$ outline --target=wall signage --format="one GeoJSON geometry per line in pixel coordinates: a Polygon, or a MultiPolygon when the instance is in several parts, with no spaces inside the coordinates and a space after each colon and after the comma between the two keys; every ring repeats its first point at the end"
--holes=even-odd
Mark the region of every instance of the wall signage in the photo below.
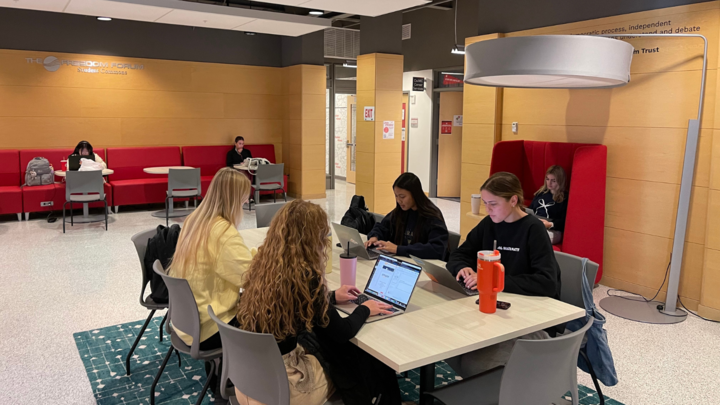
{"type": "Polygon", "coordinates": [[[364,108],[364,121],[373,121],[375,120],[374,115],[374,106],[367,106],[365,107],[364,108]]]}
{"type": "Polygon", "coordinates": [[[453,126],[462,127],[463,125],[463,116],[461,115],[454,115],[453,118],[453,126]]]}
{"type": "Polygon", "coordinates": [[[442,121],[441,124],[441,134],[451,134],[452,132],[452,121],[442,121]]]}
{"type": "Polygon", "coordinates": [[[77,60],[59,59],[53,56],[48,56],[44,58],[25,58],[27,64],[41,64],[48,72],[54,72],[58,70],[62,67],[67,67],[76,68],[78,73],[102,74],[123,75],[127,75],[130,70],[143,70],[145,65],[139,64],[131,64],[119,62],[106,62],[87,60],[77,60]]]}
{"type": "Polygon", "coordinates": [[[443,75],[443,81],[442,81],[444,85],[462,85],[463,81],[461,77],[455,75],[451,75],[445,74],[447,75],[443,75]]]}
{"type": "Polygon", "coordinates": [[[422,77],[413,77],[413,81],[412,88],[413,91],[419,91],[421,92],[425,90],[425,79],[422,77]]]}
{"type": "Polygon", "coordinates": [[[418,128],[418,118],[411,118],[410,128],[418,128]]]}
{"type": "Polygon", "coordinates": [[[383,139],[394,139],[394,121],[383,121],[383,139]]]}

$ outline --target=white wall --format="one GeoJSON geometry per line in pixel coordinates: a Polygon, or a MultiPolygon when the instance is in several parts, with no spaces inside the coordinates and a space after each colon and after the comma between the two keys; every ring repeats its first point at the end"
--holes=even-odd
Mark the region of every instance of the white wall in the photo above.
{"type": "Polygon", "coordinates": [[[422,70],[424,71],[404,72],[403,77],[403,92],[409,92],[410,97],[409,114],[410,119],[406,124],[409,132],[408,163],[408,170],[418,176],[422,183],[424,191],[429,192],[430,186],[431,147],[432,137],[432,120],[433,104],[432,97],[433,81],[432,83],[433,74],[432,70],[422,70]],[[425,92],[418,92],[412,91],[412,77],[424,77],[426,79],[425,92]],[[413,118],[418,118],[418,128],[412,128],[411,123],[413,118]],[[413,95],[415,99],[414,105],[412,99],[413,95]]]}

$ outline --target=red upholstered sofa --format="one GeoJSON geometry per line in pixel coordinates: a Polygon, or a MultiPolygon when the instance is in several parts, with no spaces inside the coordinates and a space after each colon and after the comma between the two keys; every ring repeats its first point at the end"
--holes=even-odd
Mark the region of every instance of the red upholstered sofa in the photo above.
{"type": "MultiPolygon", "coordinates": [[[[220,146],[186,146],[182,148],[183,160],[184,165],[201,169],[202,195],[204,197],[212,179],[217,171],[226,165],[226,156],[233,146],[222,145],[220,146]]],[[[274,145],[270,144],[264,144],[262,145],[246,145],[246,147],[251,153],[254,158],[263,158],[267,159],[272,163],[276,163],[274,145]]],[[[284,188],[287,193],[287,176],[285,176],[284,188]]],[[[272,191],[265,191],[260,194],[272,194],[272,191]]]]}
{"type": "Polygon", "coordinates": [[[23,205],[21,184],[23,183],[20,178],[20,163],[18,150],[0,150],[0,214],[17,214],[18,220],[22,220],[23,205]]]}
{"type": "Polygon", "coordinates": [[[601,265],[595,281],[599,282],[602,276],[605,206],[607,146],[587,144],[527,141],[503,141],[494,145],[490,171],[491,174],[503,171],[510,172],[518,176],[522,183],[526,205],[530,204],[536,191],[543,185],[546,169],[552,165],[561,165],[567,174],[566,186],[569,191],[568,208],[562,244],[553,246],[557,250],[589,259],[601,265]]]}
{"type": "MultiPolygon", "coordinates": [[[[63,205],[66,200],[65,195],[65,184],[61,178],[56,177],[54,185],[32,186],[22,186],[23,204],[23,209],[27,219],[30,212],[44,212],[57,210],[61,210],[63,205]],[[41,202],[47,202],[52,200],[53,206],[41,206],[41,202]]],[[[74,149],[27,149],[19,151],[20,159],[20,170],[21,182],[24,183],[26,169],[29,161],[36,157],[42,157],[46,158],[55,170],[62,170],[62,165],[61,160],[71,155],[74,149]]],[[[105,184],[106,200],[109,206],[113,199],[113,191],[109,184],[105,184]]],[[[107,162],[104,148],[94,148],[94,152],[107,162]]],[[[104,207],[103,202],[89,203],[89,207],[104,207]]],[[[73,208],[81,208],[83,204],[77,203],[73,203],[73,208]]]]}
{"type": "Polygon", "coordinates": [[[117,211],[119,206],[155,203],[164,203],[167,194],[168,182],[167,175],[146,174],[143,169],[149,167],[172,166],[182,166],[180,148],[176,146],[170,147],[131,147],[107,148],[108,165],[114,172],[109,178],[113,191],[113,204],[117,211]]]}

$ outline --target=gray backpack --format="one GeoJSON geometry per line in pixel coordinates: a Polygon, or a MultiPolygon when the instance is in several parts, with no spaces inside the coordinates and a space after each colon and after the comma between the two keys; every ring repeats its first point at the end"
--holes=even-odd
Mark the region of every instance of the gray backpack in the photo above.
{"type": "Polygon", "coordinates": [[[54,170],[47,159],[40,157],[34,157],[28,164],[26,169],[25,182],[25,186],[32,186],[49,185],[54,183],[54,170]]]}

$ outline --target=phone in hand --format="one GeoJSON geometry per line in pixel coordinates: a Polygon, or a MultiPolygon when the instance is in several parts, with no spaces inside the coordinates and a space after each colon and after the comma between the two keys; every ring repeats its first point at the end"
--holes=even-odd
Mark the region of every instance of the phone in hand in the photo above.
{"type": "MultiPolygon", "coordinates": [[[[512,305],[508,302],[498,301],[496,303],[496,307],[497,309],[506,310],[510,308],[511,306],[512,305]]],[[[474,303],[479,305],[479,299],[474,303]]]]}

